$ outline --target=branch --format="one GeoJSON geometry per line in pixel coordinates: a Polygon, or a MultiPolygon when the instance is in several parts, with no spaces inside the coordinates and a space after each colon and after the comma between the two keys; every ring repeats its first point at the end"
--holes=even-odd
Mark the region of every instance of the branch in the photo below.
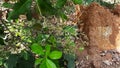
{"type": "Polygon", "coordinates": [[[11,32],[6,24],[6,23],[8,23],[3,20],[1,20],[1,21],[4,26],[9,32],[12,36],[13,38],[14,36],[15,35],[11,32]]]}

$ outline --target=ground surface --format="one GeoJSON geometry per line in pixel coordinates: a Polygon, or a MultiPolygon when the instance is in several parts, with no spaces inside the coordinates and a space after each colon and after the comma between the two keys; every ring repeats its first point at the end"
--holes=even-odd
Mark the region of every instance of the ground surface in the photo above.
{"type": "Polygon", "coordinates": [[[94,51],[92,47],[92,51],[96,54],[92,55],[88,54],[88,50],[86,49],[82,52],[81,53],[78,51],[76,52],[78,56],[76,57],[78,57],[76,63],[76,68],[120,68],[120,54],[114,50],[108,50],[100,51],[94,48],[94,51]]]}
{"type": "MultiPolygon", "coordinates": [[[[76,68],[120,68],[120,58],[119,47],[117,52],[116,47],[120,45],[116,45],[116,43],[119,43],[119,40],[116,40],[117,36],[119,35],[118,30],[119,32],[119,26],[116,24],[119,24],[119,17],[120,9],[119,9],[120,7],[118,7],[115,9],[111,10],[105,7],[103,7],[99,5],[94,3],[95,4],[93,4],[89,6],[84,8],[85,7],[82,7],[80,13],[77,14],[81,14],[81,18],[80,15],[76,15],[79,16],[82,21],[83,24],[84,22],[84,26],[82,28],[83,28],[81,32],[85,32],[85,33],[88,37],[89,40],[87,40],[82,37],[81,38],[83,39],[82,43],[84,40],[90,44],[86,45],[84,51],[80,52],[79,50],[76,51],[77,57],[76,64],[76,68]],[[110,29],[107,28],[109,27],[110,29]]],[[[78,27],[81,28],[81,27],[80,23],[78,23],[78,27]]],[[[80,43],[77,48],[78,48],[82,45],[80,43]]],[[[79,43],[82,40],[78,40],[79,43]]]]}

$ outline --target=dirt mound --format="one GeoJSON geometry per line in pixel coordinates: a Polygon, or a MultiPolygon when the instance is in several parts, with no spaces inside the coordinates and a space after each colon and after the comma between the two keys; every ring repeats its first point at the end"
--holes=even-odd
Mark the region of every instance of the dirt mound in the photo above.
{"type": "MultiPolygon", "coordinates": [[[[115,9],[111,10],[103,7],[96,3],[92,3],[92,4],[86,7],[83,6],[82,8],[80,7],[81,10],[79,14],[81,13],[80,18],[81,23],[84,23],[82,31],[83,32],[87,35],[88,39],[89,40],[84,40],[90,43],[89,44],[88,46],[93,48],[94,47],[95,47],[102,50],[117,49],[119,46],[120,48],[120,41],[119,37],[120,35],[119,31],[120,27],[119,28],[120,24],[120,16],[119,18],[120,12],[120,5],[117,5],[115,9]]],[[[81,27],[81,24],[78,23],[78,27],[82,28],[81,27]]]]}
{"type": "MultiPolygon", "coordinates": [[[[88,36],[89,40],[89,46],[92,47],[98,47],[100,49],[115,49],[117,45],[116,44],[116,39],[119,32],[117,31],[119,31],[118,27],[119,27],[120,22],[116,20],[118,19],[116,15],[113,14],[110,10],[103,7],[98,4],[94,3],[91,4],[91,5],[87,7],[82,10],[81,9],[82,14],[80,18],[84,24],[83,31],[88,36]]],[[[117,13],[117,10],[116,11],[117,13]]]]}
{"type": "Polygon", "coordinates": [[[83,40],[88,42],[89,43],[83,52],[79,53],[80,52],[77,52],[79,57],[79,61],[80,61],[78,68],[116,68],[120,67],[120,60],[115,61],[116,62],[118,63],[114,63],[114,58],[115,59],[120,58],[120,54],[117,53],[120,52],[120,30],[119,32],[120,26],[120,5],[117,5],[115,9],[108,9],[96,3],[92,3],[92,4],[86,7],[84,6],[80,6],[80,11],[81,12],[77,13],[81,15],[78,15],[80,19],[81,23],[79,23],[78,22],[78,27],[81,28],[81,24],[82,22],[84,24],[82,28],[82,32],[84,32],[86,36],[87,34],[88,39],[89,40],[87,40],[83,38],[83,40]],[[102,53],[102,52],[106,51],[106,53],[102,53]],[[104,56],[101,56],[101,54],[104,54],[104,56]],[[115,58],[114,55],[115,54],[116,54],[115,58]],[[83,62],[83,66],[82,64],[83,62]],[[113,53],[114,51],[114,54],[113,53]]]}

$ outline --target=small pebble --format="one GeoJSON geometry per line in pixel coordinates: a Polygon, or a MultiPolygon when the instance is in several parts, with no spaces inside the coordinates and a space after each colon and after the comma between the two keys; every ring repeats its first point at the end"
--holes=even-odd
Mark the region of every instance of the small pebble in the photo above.
{"type": "Polygon", "coordinates": [[[107,60],[103,61],[103,63],[107,65],[112,65],[112,62],[111,62],[107,60]]]}
{"type": "Polygon", "coordinates": [[[101,53],[100,56],[105,56],[106,54],[105,53],[101,53]]]}
{"type": "Polygon", "coordinates": [[[119,62],[116,62],[116,64],[119,64],[119,62]]]}

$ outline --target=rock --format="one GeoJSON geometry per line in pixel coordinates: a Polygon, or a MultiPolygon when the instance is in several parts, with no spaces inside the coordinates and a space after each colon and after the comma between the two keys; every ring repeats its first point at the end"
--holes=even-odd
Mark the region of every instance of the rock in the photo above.
{"type": "Polygon", "coordinates": [[[106,55],[107,53],[107,51],[105,50],[101,52],[100,51],[100,56],[102,56],[102,57],[106,55]]]}
{"type": "MultiPolygon", "coordinates": [[[[97,47],[97,48],[101,50],[105,50],[116,49],[119,53],[120,51],[120,19],[119,15],[116,14],[116,15],[108,9],[105,8],[96,3],[92,3],[90,6],[83,8],[81,8],[81,10],[82,14],[80,18],[82,21],[83,24],[84,22],[83,32],[88,36],[89,42],[88,40],[89,44],[88,46],[91,48],[97,47]]],[[[115,12],[117,12],[117,8],[116,6],[116,11],[114,8],[115,12]]],[[[79,24],[78,22],[78,26],[79,28],[79,24]]],[[[120,7],[119,5],[118,9],[120,7]]],[[[119,13],[119,10],[118,11],[119,13]]]]}
{"type": "Polygon", "coordinates": [[[112,55],[109,53],[107,53],[105,57],[106,57],[107,60],[112,60],[112,55]]]}
{"type": "Polygon", "coordinates": [[[108,61],[110,60],[106,60],[102,62],[107,65],[112,65],[112,62],[108,61]]]}

